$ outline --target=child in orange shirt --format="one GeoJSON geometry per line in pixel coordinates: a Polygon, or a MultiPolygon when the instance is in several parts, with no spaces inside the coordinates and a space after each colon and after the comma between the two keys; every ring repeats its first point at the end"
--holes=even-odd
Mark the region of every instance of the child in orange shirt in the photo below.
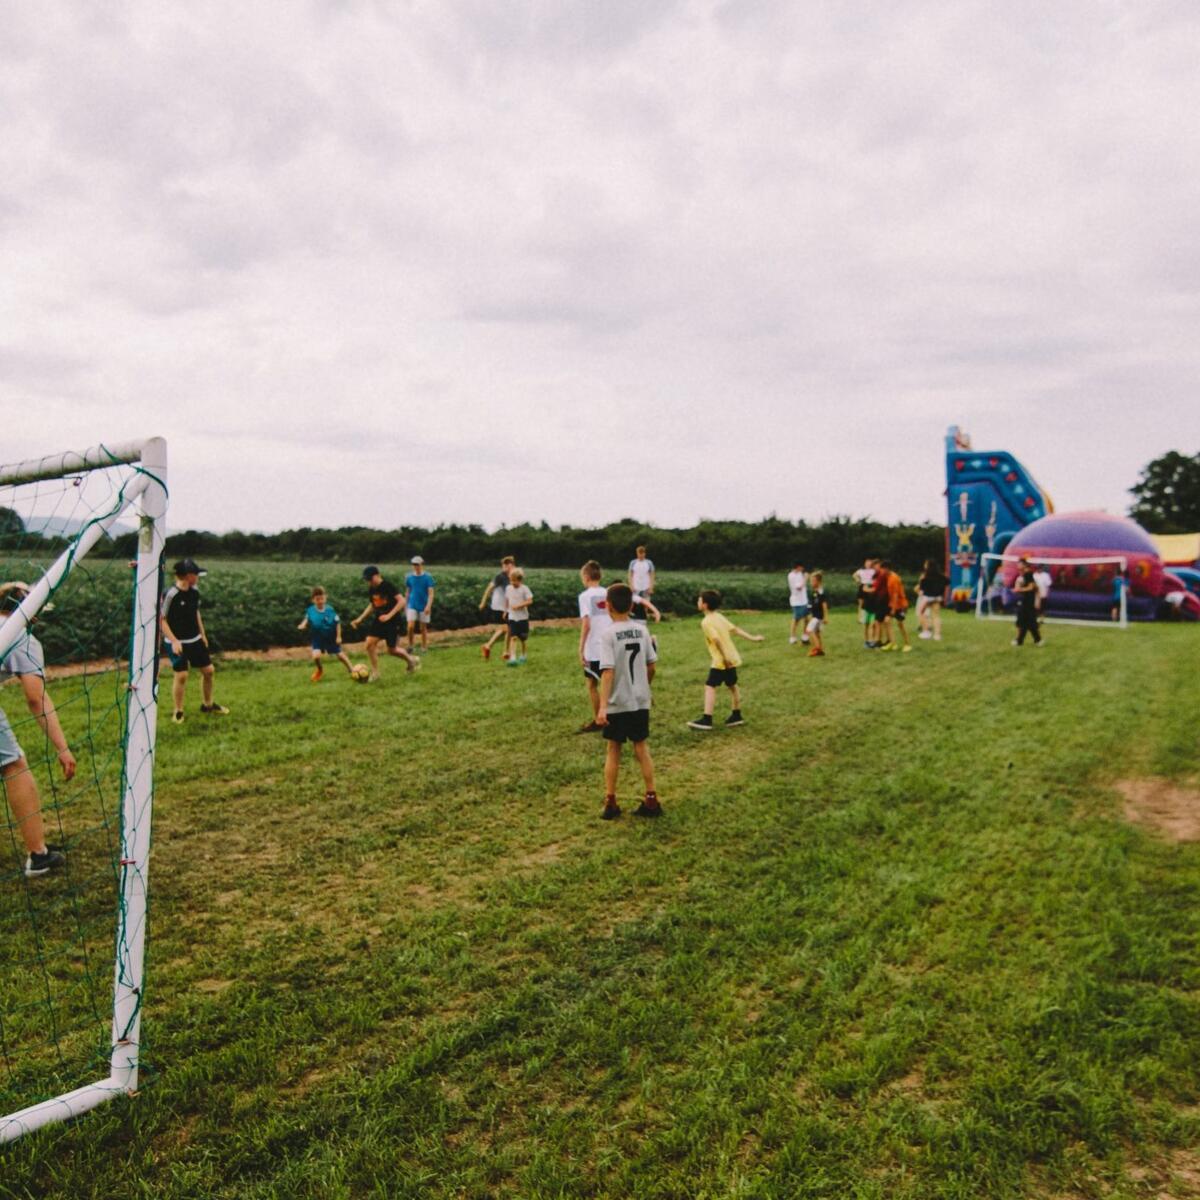
{"type": "Polygon", "coordinates": [[[912,648],[905,623],[909,603],[902,580],[892,567],[891,562],[885,561],[880,565],[887,571],[888,612],[893,622],[893,626],[903,640],[903,647],[894,639],[881,648],[885,650],[895,650],[899,649],[903,652],[911,652],[912,648]]]}

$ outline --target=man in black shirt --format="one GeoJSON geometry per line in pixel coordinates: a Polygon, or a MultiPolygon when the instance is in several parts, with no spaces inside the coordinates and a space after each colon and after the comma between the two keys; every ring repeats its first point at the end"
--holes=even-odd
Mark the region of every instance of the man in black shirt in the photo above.
{"type": "Polygon", "coordinates": [[[160,613],[160,628],[174,672],[172,691],[173,701],[173,722],[178,724],[184,721],[183,707],[189,668],[194,666],[201,671],[202,702],[200,711],[215,715],[226,715],[229,709],[214,702],[214,667],[208,651],[208,641],[200,611],[201,598],[196,584],[204,572],[192,559],[183,559],[174,565],[175,584],[164,593],[160,613]]]}
{"type": "Polygon", "coordinates": [[[370,616],[365,646],[370,664],[372,681],[380,678],[378,657],[380,641],[386,645],[388,654],[406,660],[408,673],[415,671],[420,665],[419,659],[399,646],[400,624],[397,615],[403,606],[403,596],[392,583],[384,579],[377,566],[369,566],[363,569],[363,578],[368,584],[369,601],[361,614],[350,623],[354,629],[370,616]]]}

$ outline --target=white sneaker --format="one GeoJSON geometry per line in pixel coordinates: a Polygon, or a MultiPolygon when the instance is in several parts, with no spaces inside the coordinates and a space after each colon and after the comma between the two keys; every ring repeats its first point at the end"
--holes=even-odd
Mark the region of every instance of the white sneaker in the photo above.
{"type": "Polygon", "coordinates": [[[793,636],[794,637],[789,637],[789,644],[793,645],[797,643],[797,638],[793,636]]]}
{"type": "Polygon", "coordinates": [[[919,632],[918,637],[922,640],[928,640],[932,638],[932,633],[928,631],[923,630],[919,632]]]}
{"type": "Polygon", "coordinates": [[[800,639],[803,644],[808,644],[810,640],[808,634],[804,634],[800,639]]]}

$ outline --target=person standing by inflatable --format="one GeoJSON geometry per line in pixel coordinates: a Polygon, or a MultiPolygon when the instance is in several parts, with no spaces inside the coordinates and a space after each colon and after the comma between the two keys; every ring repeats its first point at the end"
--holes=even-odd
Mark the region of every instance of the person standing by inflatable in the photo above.
{"type": "Polygon", "coordinates": [[[1035,645],[1040,646],[1042,641],[1039,629],[1037,606],[1038,589],[1029,560],[1022,557],[1019,564],[1018,576],[1014,582],[1013,590],[1017,598],[1017,613],[1016,618],[1017,636],[1012,643],[1016,647],[1024,644],[1026,633],[1031,634],[1035,645]]]}
{"type": "Polygon", "coordinates": [[[1111,617],[1112,621],[1120,621],[1121,613],[1128,582],[1125,572],[1118,569],[1113,580],[1111,617]]]}
{"type": "Polygon", "coordinates": [[[1044,564],[1040,564],[1033,574],[1033,579],[1037,588],[1036,610],[1040,619],[1044,614],[1048,597],[1052,584],[1052,576],[1044,564]]]}
{"type": "Polygon", "coordinates": [[[941,610],[946,588],[950,582],[932,559],[925,561],[923,571],[917,582],[917,602],[916,611],[920,629],[918,637],[923,640],[941,640],[941,610]]]}

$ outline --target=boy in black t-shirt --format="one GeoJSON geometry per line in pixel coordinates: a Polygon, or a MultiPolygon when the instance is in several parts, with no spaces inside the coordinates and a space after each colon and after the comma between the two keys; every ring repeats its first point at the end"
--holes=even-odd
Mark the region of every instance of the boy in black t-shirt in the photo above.
{"type": "Polygon", "coordinates": [[[810,657],[824,656],[822,631],[828,619],[828,599],[823,587],[823,573],[819,571],[811,573],[810,582],[809,598],[810,606],[810,615],[806,628],[806,632],[812,643],[809,652],[810,657]]]}
{"type": "Polygon", "coordinates": [[[1019,572],[1013,588],[1017,598],[1017,609],[1016,620],[1017,636],[1013,641],[1013,646],[1022,646],[1027,633],[1032,634],[1034,644],[1040,646],[1042,642],[1039,629],[1037,606],[1039,593],[1031,565],[1027,559],[1021,558],[1019,565],[1019,572]]]}
{"type": "Polygon", "coordinates": [[[208,649],[208,641],[200,611],[201,600],[197,586],[200,576],[206,573],[191,559],[183,559],[174,564],[175,583],[163,596],[160,612],[160,629],[174,672],[172,688],[173,706],[173,723],[180,724],[184,719],[184,701],[189,668],[194,666],[201,671],[202,712],[213,715],[226,715],[230,710],[214,701],[214,668],[208,649]]]}
{"type": "Polygon", "coordinates": [[[392,584],[381,576],[378,566],[364,567],[362,574],[368,584],[369,602],[360,615],[350,623],[354,629],[370,616],[365,646],[370,665],[370,680],[379,680],[379,643],[384,642],[389,655],[406,660],[408,674],[420,667],[420,660],[398,645],[400,630],[398,615],[404,603],[403,594],[392,584]]]}

